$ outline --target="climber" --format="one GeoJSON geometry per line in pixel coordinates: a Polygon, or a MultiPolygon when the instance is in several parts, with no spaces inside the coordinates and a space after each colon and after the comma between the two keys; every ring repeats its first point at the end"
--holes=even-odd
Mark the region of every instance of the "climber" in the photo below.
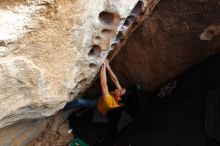
{"type": "Polygon", "coordinates": [[[109,62],[108,60],[105,60],[101,67],[100,80],[102,92],[102,96],[94,99],[88,99],[80,98],[69,103],[64,107],[64,111],[75,108],[80,107],[87,107],[93,109],[97,109],[101,114],[105,114],[109,111],[119,107],[121,107],[125,104],[122,104],[122,101],[124,101],[126,97],[125,95],[126,89],[121,87],[121,86],[115,74],[110,67],[109,62]],[[111,79],[114,83],[116,87],[115,91],[109,92],[107,84],[106,69],[107,69],[110,74],[111,79]]]}

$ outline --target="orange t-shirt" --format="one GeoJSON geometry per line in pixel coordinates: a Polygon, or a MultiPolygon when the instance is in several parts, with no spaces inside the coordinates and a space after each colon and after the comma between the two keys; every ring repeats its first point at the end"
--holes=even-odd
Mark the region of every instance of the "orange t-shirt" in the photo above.
{"type": "Polygon", "coordinates": [[[111,94],[109,94],[107,98],[100,97],[98,100],[97,105],[97,107],[98,111],[105,114],[106,113],[110,110],[123,106],[123,104],[119,104],[111,94]]]}

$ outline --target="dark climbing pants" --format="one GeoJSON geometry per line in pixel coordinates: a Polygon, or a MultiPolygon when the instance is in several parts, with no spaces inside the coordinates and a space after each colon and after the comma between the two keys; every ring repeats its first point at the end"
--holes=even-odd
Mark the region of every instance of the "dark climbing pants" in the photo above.
{"type": "Polygon", "coordinates": [[[96,107],[96,105],[98,98],[92,99],[88,99],[80,98],[75,100],[74,100],[68,103],[67,104],[64,108],[63,110],[65,111],[76,108],[83,107],[89,108],[91,109],[95,109],[96,107]]]}

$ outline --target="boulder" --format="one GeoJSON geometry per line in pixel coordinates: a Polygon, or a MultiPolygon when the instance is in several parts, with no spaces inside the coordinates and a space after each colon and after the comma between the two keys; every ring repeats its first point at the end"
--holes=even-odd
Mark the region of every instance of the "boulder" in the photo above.
{"type": "Polygon", "coordinates": [[[121,44],[121,40],[126,38],[134,27],[131,27],[133,23],[138,24],[152,10],[159,0],[89,0],[22,0],[4,0],[0,2],[0,102],[0,128],[13,124],[20,120],[29,119],[36,119],[46,117],[53,115],[63,108],[66,103],[79,95],[89,87],[99,71],[102,61],[106,58],[110,51],[115,50],[116,45],[121,44]]]}

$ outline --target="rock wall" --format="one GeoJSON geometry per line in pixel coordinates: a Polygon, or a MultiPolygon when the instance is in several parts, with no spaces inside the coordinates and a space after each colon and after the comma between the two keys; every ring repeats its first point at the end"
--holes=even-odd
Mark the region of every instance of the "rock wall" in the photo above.
{"type": "Polygon", "coordinates": [[[32,120],[17,122],[16,124],[6,127],[2,128],[0,131],[0,145],[3,146],[25,146],[29,144],[33,139],[38,137],[46,128],[48,124],[49,119],[43,119],[39,120],[32,120]]]}
{"type": "Polygon", "coordinates": [[[121,82],[124,86],[128,86],[138,82],[142,83],[143,87],[146,91],[150,91],[160,86],[188,69],[194,65],[219,52],[220,50],[220,4],[218,0],[200,1],[202,0],[170,0],[168,1],[161,1],[150,15],[136,30],[128,40],[123,48],[111,63],[111,66],[118,76],[121,82]]]}
{"type": "Polygon", "coordinates": [[[18,122],[14,125],[3,128],[0,131],[0,145],[3,146],[28,146],[26,145],[33,146],[67,146],[68,143],[73,139],[73,135],[70,133],[68,133],[69,129],[69,126],[67,121],[66,120],[68,116],[68,112],[58,112],[56,115],[49,118],[34,120],[27,120],[18,122]]]}
{"type": "Polygon", "coordinates": [[[61,109],[62,109],[66,102],[74,98],[88,87],[96,75],[102,62],[106,57],[110,51],[114,50],[115,46],[121,43],[121,39],[127,36],[126,32],[135,27],[131,27],[133,23],[137,24],[152,10],[159,0],[70,0],[4,0],[0,2],[0,101],[0,128],[10,125],[20,120],[29,119],[34,119],[51,116],[61,109]]]}
{"type": "Polygon", "coordinates": [[[89,87],[96,76],[103,61],[109,53],[114,54],[119,51],[118,46],[123,46],[129,36],[138,25],[152,10],[159,0],[62,0],[1,0],[0,5],[0,107],[0,145],[7,146],[23,146],[28,145],[34,138],[38,138],[29,145],[66,145],[71,138],[64,140],[67,135],[60,130],[68,125],[62,121],[66,119],[65,114],[56,114],[66,103],[79,95],[89,87]],[[57,115],[50,118],[45,118],[53,115],[57,115]]]}

